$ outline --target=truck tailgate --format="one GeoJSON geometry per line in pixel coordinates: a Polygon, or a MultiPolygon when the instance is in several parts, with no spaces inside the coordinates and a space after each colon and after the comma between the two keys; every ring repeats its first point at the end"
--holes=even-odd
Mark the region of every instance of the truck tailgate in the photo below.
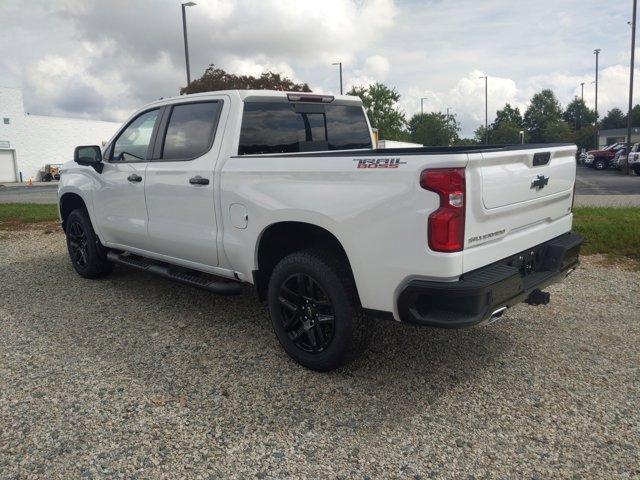
{"type": "Polygon", "coordinates": [[[483,205],[487,210],[539,199],[560,193],[572,190],[575,177],[575,162],[572,155],[558,154],[552,154],[546,151],[532,152],[515,152],[510,153],[482,153],[483,158],[480,168],[480,175],[482,179],[482,195],[483,205]],[[534,187],[533,182],[538,182],[534,187]]]}
{"type": "Polygon", "coordinates": [[[467,204],[463,269],[467,272],[551,239],[570,230],[572,220],[571,209],[576,167],[575,158],[576,146],[564,145],[518,150],[507,150],[491,152],[481,152],[470,154],[467,170],[467,204]]]}

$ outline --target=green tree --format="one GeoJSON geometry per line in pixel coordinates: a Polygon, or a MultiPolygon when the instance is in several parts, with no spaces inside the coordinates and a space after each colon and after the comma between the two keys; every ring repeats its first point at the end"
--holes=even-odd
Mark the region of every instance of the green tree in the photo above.
{"type": "Polygon", "coordinates": [[[520,125],[510,122],[505,122],[503,121],[496,127],[491,128],[490,135],[490,143],[497,145],[514,144],[521,143],[521,138],[520,133],[523,129],[520,125]]]}
{"type": "MultiPolygon", "coordinates": [[[[474,138],[473,136],[474,141],[478,144],[484,144],[486,140],[486,130],[484,125],[480,125],[474,132],[474,138]]],[[[491,128],[489,128],[489,133],[491,130],[491,128]]]]}
{"type": "Polygon", "coordinates": [[[570,125],[563,120],[558,120],[546,123],[542,131],[541,142],[545,143],[564,142],[568,142],[572,141],[572,129],[570,125]]]}
{"type": "Polygon", "coordinates": [[[406,118],[404,113],[398,108],[397,104],[400,98],[400,95],[395,88],[390,88],[381,83],[377,83],[364,87],[353,87],[346,95],[357,96],[361,98],[372,126],[378,129],[379,139],[396,140],[406,140],[408,136],[405,130],[406,124],[406,118]]]}
{"type": "Polygon", "coordinates": [[[479,143],[476,139],[472,138],[458,138],[457,140],[452,143],[452,145],[459,146],[477,145],[479,143]]]}
{"type": "Polygon", "coordinates": [[[587,125],[595,125],[596,117],[595,111],[588,108],[583,100],[576,97],[568,104],[563,113],[563,118],[574,130],[578,130],[587,125]]]}
{"type": "Polygon", "coordinates": [[[545,130],[549,130],[547,133],[551,136],[556,136],[550,134],[554,129],[547,129],[548,124],[557,126],[562,120],[562,110],[560,105],[553,92],[549,89],[544,89],[533,96],[527,109],[524,114],[523,123],[528,133],[529,138],[532,143],[544,142],[545,134],[545,130]]]}
{"type": "MultiPolygon", "coordinates": [[[[640,126],[640,105],[637,105],[633,107],[631,114],[632,122],[632,126],[640,126]]],[[[625,119],[623,127],[626,127],[627,125],[626,115],[625,114],[625,119]]]]}
{"type": "MultiPolygon", "coordinates": [[[[627,124],[626,116],[619,108],[615,107],[610,110],[607,113],[602,119],[600,123],[602,129],[611,129],[624,128],[627,124]]],[[[633,118],[633,110],[632,112],[632,120],[633,118]]]]}
{"type": "Polygon", "coordinates": [[[504,107],[496,112],[496,117],[491,127],[493,129],[497,128],[504,124],[509,124],[518,127],[520,131],[522,129],[523,121],[520,111],[517,107],[513,107],[507,102],[504,107]]]}
{"type": "Polygon", "coordinates": [[[596,127],[593,125],[585,125],[580,129],[573,132],[572,137],[570,141],[576,144],[579,149],[585,148],[586,150],[590,150],[596,147],[595,143],[596,127]]]}
{"type": "Polygon", "coordinates": [[[433,113],[416,114],[411,118],[408,124],[408,130],[413,142],[420,143],[426,146],[433,146],[450,145],[458,142],[460,127],[454,115],[447,115],[440,112],[431,112],[433,113]]]}
{"type": "Polygon", "coordinates": [[[192,81],[188,86],[181,88],[180,94],[189,94],[201,92],[240,89],[277,90],[311,92],[309,86],[305,83],[298,84],[279,73],[275,73],[270,71],[262,73],[259,77],[255,77],[247,75],[237,75],[228,73],[212,64],[209,66],[201,77],[192,81]]]}

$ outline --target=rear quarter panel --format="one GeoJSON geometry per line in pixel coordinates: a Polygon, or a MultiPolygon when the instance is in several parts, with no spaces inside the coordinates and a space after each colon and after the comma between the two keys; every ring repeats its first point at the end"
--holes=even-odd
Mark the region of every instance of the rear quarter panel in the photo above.
{"type": "MultiPolygon", "coordinates": [[[[220,185],[224,252],[227,260],[247,281],[251,281],[251,272],[257,268],[257,248],[262,232],[272,224],[287,221],[305,222],[319,226],[329,231],[340,241],[348,256],[363,307],[393,312],[398,286],[414,277],[446,279],[456,279],[462,272],[462,254],[441,254],[429,251],[427,240],[427,219],[429,214],[438,207],[439,201],[437,194],[422,189],[419,185],[420,172],[426,168],[466,166],[467,154],[423,155],[392,155],[403,162],[396,168],[358,168],[359,157],[346,154],[342,156],[232,156],[227,159],[222,169],[220,185]],[[246,207],[248,218],[247,228],[232,227],[230,215],[234,204],[246,207]]],[[[378,153],[375,158],[386,158],[378,153]]]]}

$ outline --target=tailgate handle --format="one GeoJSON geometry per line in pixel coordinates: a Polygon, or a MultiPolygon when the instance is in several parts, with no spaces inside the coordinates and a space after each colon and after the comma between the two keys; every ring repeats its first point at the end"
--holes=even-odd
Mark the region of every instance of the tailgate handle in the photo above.
{"type": "Polygon", "coordinates": [[[546,165],[549,163],[551,154],[549,153],[551,152],[539,152],[534,154],[533,161],[533,165],[534,167],[539,166],[546,165]]]}

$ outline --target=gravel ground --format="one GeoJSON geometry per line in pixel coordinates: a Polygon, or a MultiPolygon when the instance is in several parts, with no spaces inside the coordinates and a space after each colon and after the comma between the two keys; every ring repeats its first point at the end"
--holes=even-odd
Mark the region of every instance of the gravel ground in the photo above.
{"type": "Polygon", "coordinates": [[[456,331],[421,329],[389,322],[375,323],[376,343],[362,359],[343,370],[324,375],[305,370],[290,361],[277,344],[264,310],[250,294],[228,299],[121,268],[102,281],[83,280],[75,274],[67,260],[62,235],[36,230],[0,233],[0,478],[434,478],[638,478],[640,474],[640,325],[640,281],[637,266],[590,257],[565,283],[551,288],[553,302],[547,307],[516,306],[495,325],[456,331]]]}

